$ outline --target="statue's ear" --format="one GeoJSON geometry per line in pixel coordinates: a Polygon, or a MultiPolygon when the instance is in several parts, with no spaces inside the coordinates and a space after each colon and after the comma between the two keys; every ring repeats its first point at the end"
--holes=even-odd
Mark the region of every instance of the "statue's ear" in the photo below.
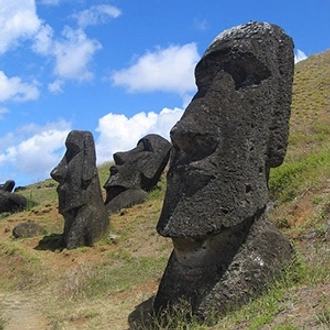
{"type": "Polygon", "coordinates": [[[89,131],[88,134],[86,132],[84,139],[84,151],[83,149],[84,155],[83,159],[82,180],[84,181],[90,181],[93,177],[95,174],[95,165],[96,161],[95,148],[94,142],[92,134],[89,131]]]}
{"type": "Polygon", "coordinates": [[[278,74],[279,79],[278,80],[277,100],[273,107],[272,114],[272,119],[268,144],[268,167],[276,167],[281,165],[285,156],[288,142],[289,132],[289,122],[291,111],[292,85],[294,66],[294,62],[293,47],[285,47],[288,43],[292,44],[292,39],[284,35],[281,38],[287,42],[280,43],[277,51],[279,59],[278,74]]]}
{"type": "Polygon", "coordinates": [[[283,117],[276,122],[276,126],[271,128],[271,131],[269,139],[268,150],[268,157],[267,164],[269,168],[274,168],[279,166],[283,163],[287,148],[288,138],[289,129],[284,127],[288,127],[288,123],[284,122],[283,117]]]}

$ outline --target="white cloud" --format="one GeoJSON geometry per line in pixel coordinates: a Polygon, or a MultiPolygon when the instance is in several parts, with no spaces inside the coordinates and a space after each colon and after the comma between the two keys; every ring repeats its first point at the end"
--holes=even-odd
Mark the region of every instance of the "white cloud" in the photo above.
{"type": "Polygon", "coordinates": [[[95,130],[100,134],[96,141],[97,164],[101,164],[112,159],[113,154],[118,151],[124,151],[135,147],[139,139],[144,136],[151,133],[159,134],[165,138],[169,139],[169,133],[174,124],[180,119],[183,113],[183,110],[179,108],[170,109],[165,107],[159,114],[152,112],[147,113],[141,112],[128,119],[125,115],[114,114],[110,113],[99,119],[98,128],[95,130]]]}
{"type": "Polygon", "coordinates": [[[19,40],[23,39],[28,39],[32,37],[38,30],[40,28],[41,22],[37,15],[36,10],[36,5],[34,0],[22,0],[18,1],[8,0],[2,0],[0,8],[0,54],[4,53],[18,44],[19,40]]]}
{"type": "Polygon", "coordinates": [[[206,31],[208,29],[208,25],[209,25],[207,20],[205,19],[194,19],[194,26],[197,30],[202,31],[206,31]]]}
{"type": "Polygon", "coordinates": [[[124,86],[130,92],[148,92],[157,91],[174,92],[183,95],[196,89],[194,81],[194,68],[200,57],[197,50],[197,46],[194,42],[180,46],[172,45],[165,49],[158,48],[153,52],[148,52],[142,56],[129,68],[114,72],[112,77],[115,86],[124,86]]]}
{"type": "Polygon", "coordinates": [[[45,5],[58,5],[60,2],[60,0],[40,0],[39,3],[45,5]]]}
{"type": "Polygon", "coordinates": [[[42,25],[34,37],[32,48],[35,52],[43,55],[47,55],[51,54],[53,45],[53,40],[54,32],[52,28],[48,25],[46,24],[47,25],[42,25]]]}
{"type": "Polygon", "coordinates": [[[302,51],[299,49],[297,49],[297,50],[294,57],[294,62],[297,63],[303,60],[307,59],[307,55],[302,51]]]}
{"type": "Polygon", "coordinates": [[[24,82],[20,78],[16,76],[11,78],[8,78],[3,71],[0,71],[0,102],[9,101],[9,100],[21,102],[30,100],[34,100],[38,98],[40,93],[38,87],[38,82],[34,80],[28,83],[24,82]]]}
{"type": "MultiPolygon", "coordinates": [[[[57,84],[52,83],[48,85],[51,92],[59,92],[63,90],[57,82],[66,80],[87,81],[93,79],[93,74],[90,68],[95,53],[103,47],[96,39],[89,38],[82,28],[91,25],[99,24],[107,22],[111,18],[118,17],[121,13],[119,9],[113,6],[107,5],[96,5],[75,15],[80,28],[76,29],[66,26],[63,28],[61,38],[56,38],[53,28],[39,18],[36,11],[36,0],[22,0],[18,1],[8,0],[0,0],[0,55],[18,45],[19,41],[29,39],[32,43],[32,50],[36,53],[47,57],[53,60],[57,84]]],[[[56,5],[60,1],[48,0],[40,0],[39,3],[49,5],[56,5]]],[[[4,93],[0,91],[0,95],[4,93]]],[[[24,96],[20,99],[24,100],[24,96]]]]}
{"type": "MultiPolygon", "coordinates": [[[[35,52],[45,56],[49,56],[53,58],[55,62],[54,72],[57,77],[56,81],[70,80],[83,81],[87,81],[93,79],[93,73],[89,70],[89,66],[91,63],[95,52],[101,49],[102,45],[95,39],[89,39],[82,29],[73,29],[68,26],[64,27],[61,38],[55,38],[53,29],[48,25],[43,25],[35,36],[33,46],[32,48],[35,52]]],[[[57,86],[50,84],[49,89],[51,91],[57,86]]]]}
{"type": "Polygon", "coordinates": [[[121,11],[116,7],[109,5],[96,5],[91,7],[76,14],[72,15],[72,17],[76,19],[78,24],[81,28],[84,28],[91,25],[103,24],[107,22],[110,18],[114,18],[118,17],[121,13],[121,11]]]}
{"type": "Polygon", "coordinates": [[[88,68],[94,54],[98,50],[102,48],[101,44],[97,40],[89,39],[81,29],[75,30],[69,27],[65,27],[62,34],[64,38],[54,43],[54,54],[56,58],[55,73],[60,77],[64,79],[71,79],[79,81],[91,80],[93,77],[93,73],[88,68]]]}
{"type": "Polygon", "coordinates": [[[0,120],[2,120],[4,116],[4,114],[8,113],[10,111],[8,109],[4,107],[0,107],[0,120]]]}
{"type": "Polygon", "coordinates": [[[1,155],[1,150],[3,150],[7,148],[9,146],[14,143],[16,135],[15,134],[11,132],[12,133],[9,133],[4,136],[0,137],[0,153],[1,155]]]}
{"type": "Polygon", "coordinates": [[[64,93],[63,92],[63,88],[64,82],[62,80],[58,79],[57,79],[52,83],[48,84],[48,89],[51,93],[56,94],[64,93]]]}
{"type": "MultiPolygon", "coordinates": [[[[33,124],[20,128],[19,132],[24,134],[20,138],[24,137],[23,140],[9,140],[10,135],[13,136],[13,134],[8,135],[7,143],[10,142],[0,153],[0,168],[10,166],[19,172],[30,177],[32,181],[41,180],[49,177],[50,172],[57,164],[63,155],[64,149],[64,142],[70,130],[70,124],[64,121],[60,121],[55,123],[50,123],[42,127],[33,124]]],[[[0,142],[0,146],[4,146],[4,143],[0,142]]]]}

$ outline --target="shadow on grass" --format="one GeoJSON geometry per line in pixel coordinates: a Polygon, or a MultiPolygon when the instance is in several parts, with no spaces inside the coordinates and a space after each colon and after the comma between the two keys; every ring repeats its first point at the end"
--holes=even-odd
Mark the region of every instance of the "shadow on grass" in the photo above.
{"type": "Polygon", "coordinates": [[[153,310],[153,303],[155,296],[152,296],[147,300],[136,306],[134,311],[128,316],[129,330],[140,330],[153,329],[155,325],[155,318],[153,310]]]}
{"type": "Polygon", "coordinates": [[[37,250],[49,250],[53,251],[60,250],[60,251],[64,249],[62,242],[63,242],[63,235],[61,234],[51,234],[47,236],[45,236],[40,240],[38,244],[35,248],[37,250]]]}

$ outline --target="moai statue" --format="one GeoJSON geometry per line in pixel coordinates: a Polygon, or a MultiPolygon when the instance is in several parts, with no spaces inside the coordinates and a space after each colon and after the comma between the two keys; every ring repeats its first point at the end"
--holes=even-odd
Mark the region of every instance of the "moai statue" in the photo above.
{"type": "Polygon", "coordinates": [[[167,191],[157,228],[159,235],[172,238],[174,248],[163,276],[154,303],[155,312],[187,302],[196,316],[205,321],[213,313],[225,314],[229,310],[242,304],[264,289],[272,276],[283,268],[283,264],[292,256],[292,247],[289,242],[267,218],[266,206],[268,201],[268,180],[270,168],[277,167],[283,162],[287,147],[294,62],[292,39],[279,27],[268,23],[251,22],[227,30],[218,35],[208,48],[194,70],[198,90],[179,122],[173,127],[170,134],[173,146],[168,175],[167,191]]]}
{"type": "Polygon", "coordinates": [[[144,202],[148,196],[148,192],[155,188],[165,167],[168,162],[171,148],[171,144],[167,140],[160,136],[155,134],[149,134],[138,141],[137,145],[134,149],[124,152],[118,152],[114,154],[115,165],[110,168],[110,176],[104,186],[107,193],[107,197],[105,202],[108,213],[113,213],[125,208],[144,202]]]}
{"type": "Polygon", "coordinates": [[[13,213],[22,211],[26,209],[27,205],[27,199],[26,197],[16,193],[12,193],[4,191],[0,192],[0,213],[6,212],[7,213],[13,213]]]}
{"type": "Polygon", "coordinates": [[[0,184],[0,193],[5,192],[9,192],[10,194],[13,190],[15,185],[15,181],[13,180],[7,180],[4,184],[0,184]]]}
{"type": "Polygon", "coordinates": [[[13,190],[15,185],[15,181],[11,180],[7,180],[4,184],[0,184],[0,213],[6,212],[7,213],[12,213],[22,211],[27,208],[27,198],[24,196],[14,193],[12,193],[13,190]]]}
{"type": "Polygon", "coordinates": [[[67,150],[63,158],[60,162],[51,172],[51,177],[59,183],[57,190],[59,199],[59,211],[65,219],[63,238],[63,247],[70,249],[82,246],[90,246],[107,233],[109,226],[109,219],[103,201],[96,164],[96,159],[94,142],[92,134],[88,131],[83,131],[73,130],[69,134],[66,140],[66,146],[67,150]]]}

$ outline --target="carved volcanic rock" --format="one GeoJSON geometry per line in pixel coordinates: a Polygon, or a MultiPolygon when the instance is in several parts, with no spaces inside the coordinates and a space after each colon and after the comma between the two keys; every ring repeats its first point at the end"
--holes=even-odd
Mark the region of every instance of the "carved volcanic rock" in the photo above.
{"type": "Polygon", "coordinates": [[[66,144],[67,150],[63,158],[57,166],[51,171],[51,177],[59,183],[57,190],[59,198],[59,211],[64,217],[65,223],[63,237],[63,246],[70,249],[82,246],[90,246],[107,233],[109,226],[109,219],[103,201],[96,164],[95,147],[92,134],[88,131],[79,131],[75,130],[70,132],[66,140],[66,144]]]}
{"type": "Polygon", "coordinates": [[[13,212],[18,212],[24,210],[27,206],[27,198],[24,196],[14,193],[5,192],[1,192],[0,195],[0,213],[4,212],[15,213],[13,212]]]}
{"type": "Polygon", "coordinates": [[[167,140],[156,134],[149,134],[138,141],[137,145],[134,149],[124,152],[118,152],[114,154],[115,166],[110,167],[110,176],[104,186],[107,192],[107,197],[105,203],[109,213],[113,213],[119,211],[120,209],[144,202],[148,196],[147,192],[151,190],[156,186],[165,167],[168,161],[171,148],[171,144],[167,140]]]}
{"type": "Polygon", "coordinates": [[[7,180],[4,184],[0,184],[0,193],[3,192],[12,192],[14,188],[15,184],[15,181],[11,180],[7,180]]]}
{"type": "Polygon", "coordinates": [[[25,222],[17,225],[13,230],[13,236],[16,238],[23,238],[34,237],[44,235],[46,234],[46,230],[41,226],[33,222],[25,222]]]}
{"type": "Polygon", "coordinates": [[[293,42],[280,27],[266,23],[252,22],[222,32],[212,42],[195,69],[196,82],[198,90],[179,122],[171,129],[172,149],[166,194],[157,230],[161,235],[172,238],[174,249],[162,279],[154,304],[156,311],[175,306],[182,300],[188,301],[194,313],[204,319],[215,310],[222,314],[234,306],[238,306],[265,287],[271,276],[282,268],[284,262],[290,258],[292,249],[287,239],[267,220],[266,207],[268,200],[268,180],[270,168],[279,166],[283,162],[287,147],[294,62],[293,57],[293,42]]]}

